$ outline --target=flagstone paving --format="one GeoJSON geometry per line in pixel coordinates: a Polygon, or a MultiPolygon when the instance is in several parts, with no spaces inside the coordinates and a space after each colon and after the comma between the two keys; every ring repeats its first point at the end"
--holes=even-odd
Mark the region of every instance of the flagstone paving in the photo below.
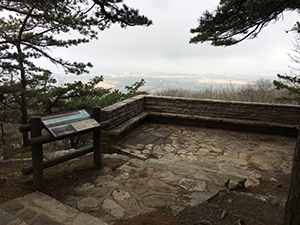
{"type": "Polygon", "coordinates": [[[109,224],[113,224],[116,219],[129,217],[155,210],[159,207],[170,207],[175,214],[189,206],[195,206],[205,201],[221,191],[226,191],[242,186],[258,185],[260,180],[274,178],[269,176],[281,174],[290,174],[292,166],[292,161],[296,138],[271,135],[264,135],[251,133],[212,129],[145,123],[133,131],[123,139],[116,143],[113,147],[118,154],[104,155],[104,159],[109,158],[122,159],[125,163],[110,174],[101,176],[92,183],[88,183],[78,187],[75,195],[66,197],[62,202],[72,207],[96,217],[109,224]]]}

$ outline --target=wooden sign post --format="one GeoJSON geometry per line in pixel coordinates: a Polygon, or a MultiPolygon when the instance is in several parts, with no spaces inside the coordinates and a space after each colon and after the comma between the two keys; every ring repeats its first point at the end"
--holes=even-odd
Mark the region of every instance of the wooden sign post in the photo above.
{"type": "Polygon", "coordinates": [[[30,118],[30,127],[24,125],[20,128],[21,132],[31,132],[31,137],[30,141],[32,150],[32,166],[29,166],[22,169],[22,173],[26,175],[33,173],[34,186],[38,190],[42,191],[45,189],[43,169],[83,155],[93,151],[94,153],[94,166],[98,169],[102,168],[101,134],[101,129],[111,126],[109,121],[101,122],[101,108],[97,106],[98,107],[93,107],[93,118],[84,110],[80,110],[59,114],[42,117],[38,116],[34,116],[30,118]],[[43,143],[47,143],[90,132],[93,132],[93,146],[78,150],[72,153],[45,161],[43,161],[43,143]],[[42,136],[42,128],[45,127],[51,135],[46,135],[42,136]]]}

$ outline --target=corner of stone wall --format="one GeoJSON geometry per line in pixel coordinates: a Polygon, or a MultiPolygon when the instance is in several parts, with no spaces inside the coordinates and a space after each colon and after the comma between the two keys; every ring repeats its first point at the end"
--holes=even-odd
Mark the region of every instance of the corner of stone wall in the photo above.
{"type": "Polygon", "coordinates": [[[102,141],[101,139],[102,145],[102,149],[103,153],[112,153],[110,147],[110,146],[122,137],[123,136],[114,136],[109,134],[108,131],[113,128],[121,124],[144,111],[145,102],[144,100],[146,95],[139,95],[133,97],[114,104],[106,107],[101,110],[101,120],[104,121],[110,121],[110,127],[106,129],[102,130],[102,141]]]}

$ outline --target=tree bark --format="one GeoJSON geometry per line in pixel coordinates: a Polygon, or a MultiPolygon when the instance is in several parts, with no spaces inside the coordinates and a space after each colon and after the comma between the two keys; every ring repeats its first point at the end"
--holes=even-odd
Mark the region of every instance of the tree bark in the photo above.
{"type": "MultiPolygon", "coordinates": [[[[19,67],[21,79],[21,86],[22,90],[21,95],[21,117],[22,123],[23,125],[27,123],[28,121],[27,103],[26,92],[27,80],[25,74],[24,61],[23,57],[24,57],[21,47],[20,43],[19,42],[16,46],[18,51],[18,57],[19,67]]],[[[21,135],[23,135],[23,147],[29,146],[29,137],[28,132],[25,132],[21,135]]]]}
{"type": "Polygon", "coordinates": [[[300,223],[300,131],[299,131],[294,154],[293,165],[291,177],[291,181],[289,191],[289,195],[286,203],[284,219],[284,225],[299,225],[300,223]]]}

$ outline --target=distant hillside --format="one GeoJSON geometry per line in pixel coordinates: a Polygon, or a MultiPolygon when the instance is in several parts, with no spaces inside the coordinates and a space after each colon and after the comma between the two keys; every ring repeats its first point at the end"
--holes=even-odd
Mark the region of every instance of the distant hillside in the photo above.
{"type": "Polygon", "coordinates": [[[226,100],[233,101],[255,102],[272,103],[279,103],[275,99],[281,96],[285,95],[285,91],[276,89],[271,80],[267,79],[259,79],[252,83],[248,83],[241,85],[234,84],[218,85],[211,85],[203,90],[190,90],[182,88],[177,89],[167,88],[152,92],[150,94],[161,96],[186,97],[208,99],[226,100]]]}

